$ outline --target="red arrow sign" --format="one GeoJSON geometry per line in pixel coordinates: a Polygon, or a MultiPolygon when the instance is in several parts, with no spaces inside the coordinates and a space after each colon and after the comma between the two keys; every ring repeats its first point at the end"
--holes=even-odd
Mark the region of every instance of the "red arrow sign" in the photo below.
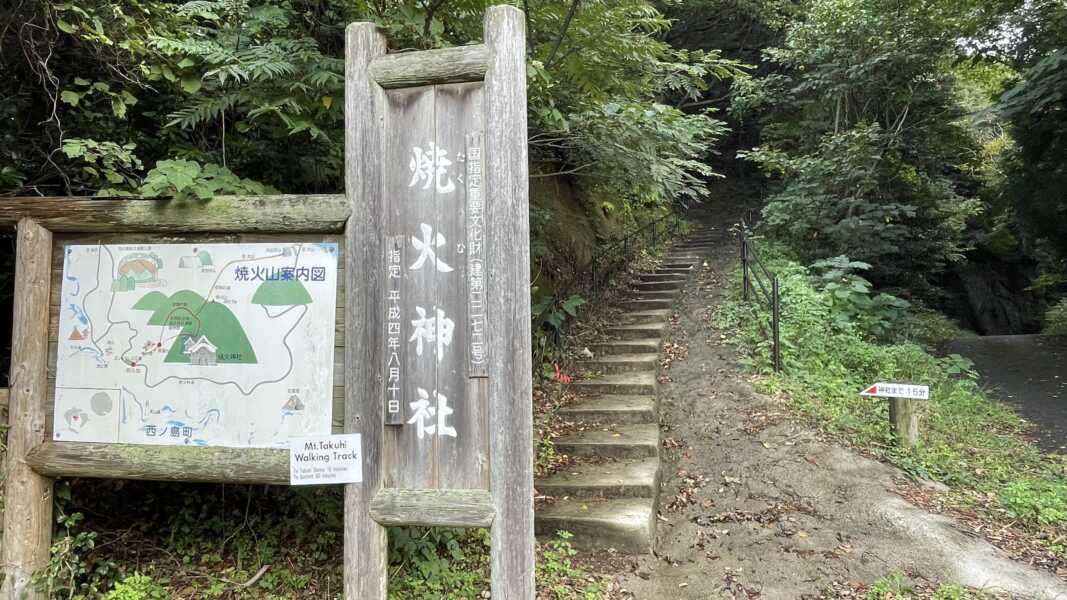
{"type": "Polygon", "coordinates": [[[878,394],[878,385],[876,384],[871,386],[862,392],[861,391],[861,395],[865,395],[874,396],[878,394]]]}

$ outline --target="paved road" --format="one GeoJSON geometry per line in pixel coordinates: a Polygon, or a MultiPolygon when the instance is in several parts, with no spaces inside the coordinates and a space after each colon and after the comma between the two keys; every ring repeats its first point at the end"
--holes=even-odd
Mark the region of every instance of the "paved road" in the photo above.
{"type": "Polygon", "coordinates": [[[947,351],[965,356],[974,361],[984,383],[1003,399],[1015,405],[1020,413],[1035,424],[1038,443],[1047,450],[1067,453],[1067,337],[1031,335],[1012,335],[1008,336],[990,336],[953,340],[947,351]]]}

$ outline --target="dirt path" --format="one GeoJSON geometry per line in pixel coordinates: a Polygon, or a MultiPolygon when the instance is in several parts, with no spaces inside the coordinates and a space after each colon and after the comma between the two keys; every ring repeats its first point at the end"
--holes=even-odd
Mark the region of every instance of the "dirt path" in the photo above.
{"type": "Polygon", "coordinates": [[[656,556],[643,557],[617,583],[636,599],[777,598],[816,597],[837,582],[871,582],[898,570],[917,580],[956,582],[993,592],[1006,592],[1039,598],[1067,598],[1067,585],[1048,575],[1010,561],[992,546],[961,533],[951,520],[919,510],[894,493],[896,480],[904,477],[900,471],[824,441],[808,427],[789,418],[781,402],[756,394],[744,380],[734,352],[722,342],[710,316],[735,256],[734,238],[717,222],[721,238],[702,271],[695,275],[683,292],[670,341],[688,348],[688,358],[674,363],[660,392],[665,453],[656,556]]]}
{"type": "Polygon", "coordinates": [[[948,351],[961,354],[974,361],[984,384],[1003,400],[1016,406],[1021,414],[1035,424],[1035,439],[1046,451],[1067,453],[1067,337],[1032,335],[1011,335],[962,338],[948,344],[948,351]]]}

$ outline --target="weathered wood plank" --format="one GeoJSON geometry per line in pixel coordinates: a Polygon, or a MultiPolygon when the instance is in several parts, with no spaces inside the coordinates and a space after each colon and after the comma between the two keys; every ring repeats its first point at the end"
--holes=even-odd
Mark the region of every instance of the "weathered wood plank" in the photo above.
{"type": "Polygon", "coordinates": [[[370,514],[379,523],[386,526],[413,525],[418,526],[466,527],[488,527],[492,525],[495,512],[491,495],[486,490],[455,490],[437,489],[429,490],[381,489],[370,503],[370,514]]]}
{"type": "Polygon", "coordinates": [[[447,83],[478,81],[483,80],[489,60],[488,49],[485,45],[471,45],[416,52],[390,54],[376,59],[370,65],[371,76],[382,87],[388,89],[447,83]]]}
{"type": "MultiPolygon", "coordinates": [[[[435,89],[432,85],[414,88],[388,90],[385,95],[383,122],[382,195],[386,200],[385,231],[390,235],[402,235],[408,250],[406,257],[410,262],[401,265],[400,318],[401,401],[408,421],[414,416],[409,404],[421,398],[419,390],[426,394],[430,406],[436,406],[434,395],[438,366],[436,345],[428,340],[412,341],[412,334],[418,333],[412,321],[421,317],[417,310],[430,319],[435,318],[437,305],[434,291],[442,276],[453,273],[438,273],[440,263],[452,264],[454,242],[448,231],[441,231],[435,217],[437,202],[435,165],[420,165],[415,178],[409,167],[417,147],[422,158],[434,156],[435,89]],[[432,254],[420,252],[411,243],[412,238],[425,242],[432,254]],[[444,236],[445,244],[437,247],[438,236],[444,236]]],[[[420,436],[416,425],[404,425],[395,432],[396,446],[388,453],[397,460],[382,467],[395,479],[384,486],[412,489],[436,489],[435,455],[436,435],[420,436]]],[[[385,270],[384,261],[379,261],[380,269],[385,270]]],[[[388,343],[388,334],[382,343],[388,343]]]]}
{"type": "Polygon", "coordinates": [[[51,477],[85,477],[169,481],[289,485],[289,451],[280,449],[167,446],[70,442],[45,442],[32,449],[25,460],[37,473],[51,477]]]}
{"type": "Polygon", "coordinates": [[[341,232],[350,213],[343,194],[317,195],[220,196],[208,201],[132,198],[69,197],[20,197],[0,199],[0,228],[11,227],[23,217],[30,217],[47,229],[57,232],[142,232],[183,234],[193,232],[288,232],[341,232]]]}
{"type": "Polygon", "coordinates": [[[2,600],[46,600],[46,593],[35,590],[32,584],[33,573],[48,563],[52,528],[52,480],[35,473],[25,461],[29,450],[43,441],[46,427],[48,306],[52,233],[31,219],[21,219],[17,226],[17,235],[10,387],[10,425],[7,441],[3,547],[0,556],[4,578],[0,591],[2,600]]]}
{"type": "Polygon", "coordinates": [[[485,19],[485,38],[491,57],[485,80],[487,116],[486,147],[486,179],[488,254],[488,363],[490,410],[493,421],[490,430],[490,484],[497,516],[491,534],[491,594],[494,600],[533,600],[535,594],[534,571],[535,558],[533,501],[532,380],[529,280],[529,225],[525,27],[523,11],[511,6],[489,7],[485,19]]]}
{"type": "Polygon", "coordinates": [[[921,405],[922,401],[904,398],[889,398],[890,423],[893,434],[898,444],[904,447],[911,447],[916,445],[920,437],[919,426],[919,416],[922,409],[921,405]]]}
{"type": "Polygon", "coordinates": [[[466,141],[468,132],[480,138],[485,129],[483,83],[476,82],[436,86],[435,109],[435,138],[439,149],[447,149],[452,162],[449,175],[455,189],[448,194],[438,193],[434,203],[435,209],[434,220],[449,242],[447,256],[453,271],[438,275],[434,292],[436,306],[445,309],[447,316],[455,321],[450,344],[438,360],[436,389],[447,395],[449,408],[454,412],[447,419],[457,434],[453,437],[439,434],[436,438],[436,487],[442,489],[488,489],[488,480],[482,477],[488,458],[487,430],[482,427],[482,404],[479,397],[470,395],[472,381],[467,378],[467,350],[470,338],[468,300],[467,228],[466,141]]]}
{"type": "Polygon", "coordinates": [[[380,132],[380,114],[385,102],[382,89],[370,79],[370,62],[386,53],[386,40],[372,23],[353,23],[346,28],[345,98],[345,189],[351,217],[346,227],[345,284],[347,288],[345,350],[345,432],[362,433],[363,465],[363,482],[345,485],[343,583],[346,600],[386,600],[388,551],[386,529],[372,519],[369,513],[370,501],[381,486],[384,416],[382,399],[384,391],[380,370],[382,363],[380,336],[384,325],[383,314],[383,224],[384,212],[379,161],[382,151],[380,132]]]}

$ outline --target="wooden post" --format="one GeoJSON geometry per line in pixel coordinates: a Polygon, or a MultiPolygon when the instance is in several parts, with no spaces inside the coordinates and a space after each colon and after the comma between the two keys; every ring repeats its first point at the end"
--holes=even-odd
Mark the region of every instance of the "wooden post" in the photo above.
{"type": "Polygon", "coordinates": [[[898,444],[904,447],[913,447],[919,439],[919,405],[921,401],[907,398],[889,398],[890,425],[898,444]]]}
{"type": "Polygon", "coordinates": [[[364,398],[381,398],[384,392],[380,371],[382,360],[377,333],[384,327],[382,298],[383,285],[381,268],[384,244],[382,233],[385,212],[381,195],[381,123],[375,107],[381,105],[382,88],[372,80],[369,69],[372,60],[386,53],[386,40],[372,23],[353,23],[346,30],[345,116],[345,185],[351,213],[345,229],[346,256],[345,261],[346,322],[345,331],[345,431],[362,433],[363,483],[345,485],[344,546],[344,597],[348,600],[385,600],[387,595],[387,530],[371,518],[370,503],[382,482],[382,450],[384,418],[381,402],[363,403],[364,398]]]}
{"type": "Polygon", "coordinates": [[[739,238],[741,259],[742,269],[743,301],[747,302],[749,295],[750,281],[748,251],[748,245],[744,226],[743,223],[739,233],[739,238]]]}
{"type": "Polygon", "coordinates": [[[773,338],[772,351],[772,358],[773,368],[775,372],[781,372],[782,368],[781,349],[780,321],[781,317],[780,312],[780,293],[779,280],[776,274],[771,277],[772,297],[772,334],[773,338]]]}
{"type": "Polygon", "coordinates": [[[52,529],[52,479],[36,474],[25,461],[26,454],[35,446],[44,441],[46,427],[47,359],[52,246],[52,233],[26,217],[18,222],[10,388],[10,426],[7,442],[3,548],[1,553],[4,579],[0,591],[0,600],[47,600],[47,593],[33,590],[32,575],[48,563],[52,529]]]}
{"type": "Polygon", "coordinates": [[[489,254],[488,317],[490,423],[490,487],[497,512],[491,535],[491,592],[493,600],[532,600],[535,594],[534,551],[532,408],[532,369],[530,289],[525,20],[522,11],[512,6],[489,7],[485,19],[485,42],[491,53],[485,80],[487,120],[487,222],[489,254]]]}

